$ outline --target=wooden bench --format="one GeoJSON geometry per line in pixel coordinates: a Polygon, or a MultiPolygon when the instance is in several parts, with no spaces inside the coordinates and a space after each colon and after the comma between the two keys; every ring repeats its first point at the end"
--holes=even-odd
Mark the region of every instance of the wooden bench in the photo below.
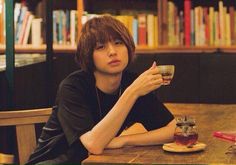
{"type": "MultiPolygon", "coordinates": [[[[19,160],[19,164],[23,164],[28,160],[29,156],[33,151],[35,149],[36,143],[35,124],[40,123],[45,123],[48,119],[52,111],[52,108],[44,108],[42,109],[23,110],[11,111],[0,111],[0,126],[15,126],[16,128],[16,133],[18,152],[19,160]]],[[[2,158],[1,161],[4,161],[4,158],[2,158]]],[[[4,162],[0,162],[1,163],[6,163],[4,162]]]]}

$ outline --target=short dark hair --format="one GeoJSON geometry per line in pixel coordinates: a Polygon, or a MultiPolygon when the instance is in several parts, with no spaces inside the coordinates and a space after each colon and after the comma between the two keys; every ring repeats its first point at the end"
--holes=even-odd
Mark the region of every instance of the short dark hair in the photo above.
{"type": "Polygon", "coordinates": [[[117,39],[117,38],[122,40],[126,46],[128,50],[128,65],[130,64],[133,58],[135,50],[135,46],[134,43],[133,38],[126,27],[125,28],[124,24],[119,21],[111,16],[103,15],[105,16],[101,16],[93,18],[89,20],[83,25],[77,47],[76,57],[76,61],[81,69],[87,72],[93,72],[95,68],[93,60],[93,55],[94,49],[97,43],[98,42],[105,43],[111,40],[112,39],[117,39]]]}

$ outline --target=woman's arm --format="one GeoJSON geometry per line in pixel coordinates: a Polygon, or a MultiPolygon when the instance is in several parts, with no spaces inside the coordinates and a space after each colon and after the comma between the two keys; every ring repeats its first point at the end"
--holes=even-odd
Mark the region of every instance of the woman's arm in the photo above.
{"type": "Polygon", "coordinates": [[[176,124],[176,121],[173,119],[169,124],[159,129],[154,130],[143,133],[134,134],[121,136],[113,138],[111,142],[105,147],[107,148],[120,148],[126,146],[139,146],[154,145],[166,143],[172,141],[173,141],[173,137],[176,124]]]}
{"type": "Polygon", "coordinates": [[[163,81],[161,75],[160,75],[155,63],[154,64],[150,69],[149,69],[140,75],[124,92],[108,114],[96,125],[91,130],[80,136],[80,139],[82,143],[89,152],[94,154],[98,154],[102,153],[104,149],[107,145],[115,136],[119,130],[130,110],[134,104],[138,97],[142,96],[160,87],[163,81]]]}

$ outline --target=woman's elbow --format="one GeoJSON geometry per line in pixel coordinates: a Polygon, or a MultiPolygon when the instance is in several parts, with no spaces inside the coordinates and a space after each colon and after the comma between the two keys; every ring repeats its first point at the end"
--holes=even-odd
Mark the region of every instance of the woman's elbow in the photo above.
{"type": "Polygon", "coordinates": [[[104,150],[104,148],[96,145],[97,144],[92,144],[88,146],[87,149],[89,153],[96,155],[102,154],[104,150]]]}
{"type": "Polygon", "coordinates": [[[85,136],[85,134],[80,137],[81,142],[87,150],[89,153],[94,154],[96,155],[101,154],[103,153],[104,147],[101,146],[97,140],[90,137],[88,132],[85,136]]]}

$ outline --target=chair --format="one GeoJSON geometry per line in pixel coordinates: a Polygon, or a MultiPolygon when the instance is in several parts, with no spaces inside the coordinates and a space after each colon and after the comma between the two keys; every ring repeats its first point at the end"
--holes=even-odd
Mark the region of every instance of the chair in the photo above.
{"type": "Polygon", "coordinates": [[[45,108],[41,109],[24,110],[10,111],[0,111],[0,126],[15,126],[16,128],[16,133],[18,152],[19,160],[19,164],[24,164],[28,160],[29,156],[33,151],[35,149],[36,143],[35,124],[40,123],[45,123],[48,119],[50,115],[52,112],[52,108],[45,108]]]}

